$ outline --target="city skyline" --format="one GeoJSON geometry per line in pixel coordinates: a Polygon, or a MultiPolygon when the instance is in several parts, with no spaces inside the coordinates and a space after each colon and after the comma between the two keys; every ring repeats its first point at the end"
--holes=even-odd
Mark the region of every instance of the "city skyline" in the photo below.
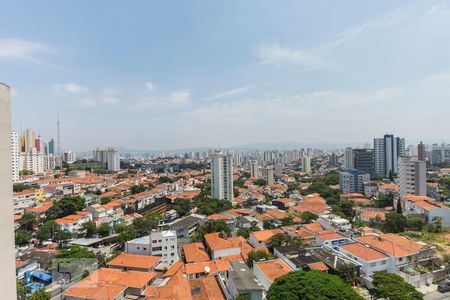
{"type": "Polygon", "coordinates": [[[34,128],[47,139],[56,138],[56,112],[60,112],[62,148],[83,151],[98,146],[119,146],[134,149],[163,150],[199,147],[234,147],[248,144],[297,142],[306,144],[341,143],[354,144],[370,142],[372,137],[392,133],[414,143],[421,141],[446,142],[448,138],[435,131],[433,122],[410,122],[431,117],[445,127],[450,125],[446,114],[450,92],[450,63],[445,59],[450,48],[450,8],[447,1],[411,1],[364,3],[349,1],[342,3],[309,3],[287,2],[282,7],[276,1],[257,6],[256,2],[211,4],[200,1],[189,5],[180,3],[176,9],[167,4],[138,2],[132,7],[96,2],[88,12],[82,4],[61,4],[56,2],[44,8],[33,2],[23,3],[7,1],[0,15],[0,24],[9,31],[0,35],[0,67],[4,72],[2,80],[12,87],[13,129],[34,128]],[[122,10],[129,16],[119,20],[115,17],[122,10]]]}

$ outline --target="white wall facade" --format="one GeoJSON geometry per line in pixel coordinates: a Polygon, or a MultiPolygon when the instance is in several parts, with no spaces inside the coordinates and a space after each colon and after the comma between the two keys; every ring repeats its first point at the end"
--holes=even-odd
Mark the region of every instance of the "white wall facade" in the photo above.
{"type": "Polygon", "coordinates": [[[1,251],[0,260],[0,267],[2,271],[2,299],[16,299],[15,252],[14,237],[13,206],[12,174],[11,157],[11,126],[10,103],[10,87],[0,83],[0,187],[0,210],[2,213],[0,217],[0,228],[1,232],[0,247],[1,251]]]}

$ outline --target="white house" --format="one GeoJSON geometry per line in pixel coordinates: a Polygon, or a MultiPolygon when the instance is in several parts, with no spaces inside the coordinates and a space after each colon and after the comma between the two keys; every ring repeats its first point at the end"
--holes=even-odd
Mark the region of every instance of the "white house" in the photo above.
{"type": "Polygon", "coordinates": [[[180,261],[179,260],[177,245],[177,236],[175,231],[171,230],[165,231],[152,231],[149,235],[126,242],[125,247],[125,252],[128,254],[135,254],[153,256],[160,256],[162,262],[169,264],[180,261]]]}

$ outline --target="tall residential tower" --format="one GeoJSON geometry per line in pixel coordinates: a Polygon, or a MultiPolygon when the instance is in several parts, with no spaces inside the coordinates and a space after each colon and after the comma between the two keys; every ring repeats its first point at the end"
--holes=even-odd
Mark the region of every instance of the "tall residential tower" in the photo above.
{"type": "Polygon", "coordinates": [[[211,154],[211,197],[216,199],[223,200],[227,200],[232,201],[234,197],[233,194],[233,161],[232,156],[228,154],[224,154],[220,151],[216,151],[211,154]]]}

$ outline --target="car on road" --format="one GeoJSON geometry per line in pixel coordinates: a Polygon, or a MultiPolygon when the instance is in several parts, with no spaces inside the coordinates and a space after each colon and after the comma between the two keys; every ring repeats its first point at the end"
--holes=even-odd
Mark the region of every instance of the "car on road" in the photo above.
{"type": "Polygon", "coordinates": [[[450,282],[444,282],[439,284],[437,290],[442,293],[445,293],[450,291],[450,282]]]}

